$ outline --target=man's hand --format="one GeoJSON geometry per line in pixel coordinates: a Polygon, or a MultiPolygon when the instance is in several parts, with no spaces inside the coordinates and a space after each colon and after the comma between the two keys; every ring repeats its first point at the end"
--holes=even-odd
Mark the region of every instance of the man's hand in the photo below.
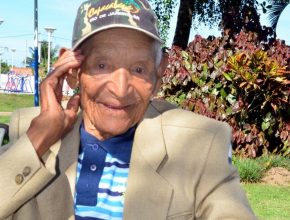
{"type": "Polygon", "coordinates": [[[77,113],[80,103],[80,99],[79,95],[75,95],[68,101],[67,108],[63,109],[61,105],[63,81],[67,75],[72,74],[72,69],[78,69],[85,57],[78,51],[73,52],[68,50],[62,50],[61,55],[58,60],[54,65],[54,69],[40,85],[40,90],[41,112],[37,117],[33,119],[27,133],[27,135],[35,149],[39,157],[45,154],[49,148],[73,128],[73,126],[77,118],[77,113]]]}

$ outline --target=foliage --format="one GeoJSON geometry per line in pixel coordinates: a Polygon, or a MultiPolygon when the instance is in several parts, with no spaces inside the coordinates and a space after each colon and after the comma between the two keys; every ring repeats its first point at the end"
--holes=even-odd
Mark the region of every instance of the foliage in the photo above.
{"type": "Polygon", "coordinates": [[[270,23],[274,30],[276,30],[277,24],[280,16],[285,8],[290,4],[290,0],[269,0],[267,5],[267,3],[265,2],[262,3],[262,6],[263,12],[268,14],[268,19],[270,23]]]}
{"type": "Polygon", "coordinates": [[[242,182],[253,183],[260,182],[264,175],[266,171],[274,167],[282,167],[290,171],[290,158],[283,157],[279,155],[269,154],[267,155],[263,155],[254,159],[250,158],[243,158],[239,156],[233,156],[233,164],[236,166],[240,176],[240,178],[242,182]]]}
{"type": "Polygon", "coordinates": [[[285,168],[290,171],[290,158],[287,158],[280,155],[271,154],[267,154],[260,157],[255,158],[255,161],[260,164],[267,170],[273,167],[281,167],[285,168]]]}
{"type": "Polygon", "coordinates": [[[290,194],[290,187],[274,186],[262,184],[243,184],[243,187],[246,192],[246,194],[252,208],[258,219],[269,220],[286,220],[290,219],[290,211],[289,207],[290,201],[290,194]]]}
{"type": "Polygon", "coordinates": [[[6,63],[8,62],[1,62],[1,74],[8,74],[10,69],[10,66],[6,63]]]}
{"type": "Polygon", "coordinates": [[[177,1],[171,0],[149,0],[150,4],[151,2],[152,7],[156,14],[159,22],[159,27],[160,35],[164,42],[165,42],[165,44],[168,39],[168,33],[170,26],[170,18],[172,17],[174,8],[177,4],[177,1]]]}
{"type": "Polygon", "coordinates": [[[271,45],[260,44],[257,35],[251,32],[247,33],[242,31],[229,42],[227,35],[217,38],[205,39],[197,35],[185,51],[173,46],[169,53],[169,60],[170,64],[163,78],[163,84],[159,96],[182,107],[182,108],[220,120],[228,122],[233,127],[233,147],[236,153],[245,157],[254,157],[268,151],[276,151],[285,155],[290,155],[290,96],[290,74],[289,70],[290,58],[290,47],[278,40],[271,45]]]}
{"type": "MultiPolygon", "coordinates": [[[[42,80],[46,75],[47,73],[47,66],[48,46],[48,42],[44,40],[41,44],[39,56],[40,57],[39,70],[39,75],[42,80]]],[[[29,49],[31,56],[29,57],[27,57],[27,65],[30,66],[34,66],[34,48],[30,47],[29,49]]],[[[58,46],[54,47],[51,47],[51,53],[50,51],[51,59],[51,63],[55,62],[57,58],[57,52],[59,48],[58,49],[58,46]]]]}
{"type": "Polygon", "coordinates": [[[260,164],[256,161],[252,159],[248,158],[240,158],[238,159],[234,157],[233,160],[233,164],[236,166],[240,176],[241,181],[244,182],[251,183],[255,183],[260,182],[260,181],[263,177],[265,170],[265,168],[260,164]]]}
{"type": "Polygon", "coordinates": [[[230,33],[230,38],[242,30],[255,32],[258,36],[258,41],[270,42],[276,39],[275,26],[273,21],[272,23],[272,27],[261,26],[260,21],[260,12],[268,14],[271,21],[274,17],[277,21],[282,11],[280,6],[284,0],[267,0],[268,3],[257,0],[220,0],[216,1],[210,0],[199,0],[195,1],[187,0],[155,0],[157,1],[149,0],[159,20],[159,29],[163,40],[166,44],[170,23],[170,19],[173,14],[173,10],[179,2],[179,7],[176,27],[174,36],[173,45],[178,46],[184,49],[187,45],[191,28],[199,28],[201,23],[205,24],[207,27],[211,28],[215,26],[219,27],[222,33],[226,32],[230,33]],[[278,8],[278,10],[273,10],[278,8]]]}

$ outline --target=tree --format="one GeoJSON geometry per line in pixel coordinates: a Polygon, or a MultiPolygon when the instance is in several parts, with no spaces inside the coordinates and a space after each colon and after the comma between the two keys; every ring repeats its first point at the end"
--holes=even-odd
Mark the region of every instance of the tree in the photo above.
{"type": "Polygon", "coordinates": [[[190,32],[192,24],[192,20],[194,9],[194,4],[192,0],[180,0],[180,5],[179,9],[178,14],[177,24],[173,41],[173,45],[175,45],[179,46],[184,49],[187,47],[188,40],[190,35],[190,32]]]}
{"type": "MultiPolygon", "coordinates": [[[[202,23],[207,24],[210,28],[218,25],[222,31],[229,30],[233,35],[240,32],[243,28],[247,30],[247,29],[261,33],[261,27],[258,14],[257,9],[260,4],[257,0],[218,0],[220,1],[212,0],[180,0],[180,7],[178,13],[177,27],[176,27],[173,44],[182,48],[186,48],[189,38],[189,34],[192,27],[197,28],[202,23]]],[[[164,8],[172,8],[176,5],[177,1],[167,0],[164,1],[158,0],[154,3],[158,6],[153,8],[158,15],[159,21],[164,22],[169,24],[172,11],[164,12],[164,8]]]]}
{"type": "MultiPolygon", "coordinates": [[[[44,78],[47,73],[47,64],[48,46],[48,41],[45,41],[45,40],[41,42],[40,52],[39,55],[40,59],[39,66],[40,77],[44,78]]],[[[34,48],[30,47],[29,49],[31,56],[26,58],[27,62],[26,60],[28,66],[34,66],[34,48]]],[[[54,62],[57,58],[57,52],[59,48],[56,46],[55,48],[51,47],[51,61],[54,62]]]]}
{"type": "Polygon", "coordinates": [[[4,74],[9,73],[10,67],[7,63],[8,62],[5,62],[1,61],[1,74],[4,74]]]}
{"type": "Polygon", "coordinates": [[[278,22],[278,21],[284,9],[290,4],[290,0],[269,0],[269,4],[267,6],[266,2],[263,2],[262,4],[263,12],[268,14],[268,18],[272,28],[276,33],[276,29],[278,22]]]}
{"type": "Polygon", "coordinates": [[[174,8],[177,4],[177,0],[149,0],[150,3],[157,16],[159,23],[159,27],[158,27],[161,37],[165,43],[168,39],[168,33],[170,26],[170,18],[172,17],[174,8]]]}

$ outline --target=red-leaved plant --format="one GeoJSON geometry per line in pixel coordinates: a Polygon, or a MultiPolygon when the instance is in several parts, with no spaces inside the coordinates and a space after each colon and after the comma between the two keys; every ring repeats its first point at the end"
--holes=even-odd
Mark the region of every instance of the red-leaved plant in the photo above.
{"type": "Polygon", "coordinates": [[[158,98],[163,98],[178,105],[183,108],[209,117],[228,122],[233,127],[233,146],[235,153],[245,157],[255,157],[269,151],[278,152],[286,156],[290,156],[290,73],[289,69],[290,59],[290,47],[278,39],[270,46],[257,41],[254,33],[241,32],[236,38],[229,41],[226,35],[222,37],[210,39],[205,39],[198,35],[194,39],[184,51],[177,47],[172,47],[169,53],[169,65],[165,73],[161,90],[158,98]]]}

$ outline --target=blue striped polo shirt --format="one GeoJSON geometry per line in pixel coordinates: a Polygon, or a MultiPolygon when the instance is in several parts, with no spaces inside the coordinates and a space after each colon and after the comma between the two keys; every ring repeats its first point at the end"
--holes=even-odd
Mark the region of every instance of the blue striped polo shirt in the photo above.
{"type": "Polygon", "coordinates": [[[81,142],[77,168],[77,174],[75,200],[75,220],[105,220],[109,219],[114,220],[118,220],[122,219],[123,215],[124,196],[126,189],[129,170],[129,165],[132,147],[133,139],[135,131],[135,127],[131,128],[124,134],[110,138],[104,141],[100,141],[92,135],[85,131],[83,124],[80,129],[81,142]]]}

